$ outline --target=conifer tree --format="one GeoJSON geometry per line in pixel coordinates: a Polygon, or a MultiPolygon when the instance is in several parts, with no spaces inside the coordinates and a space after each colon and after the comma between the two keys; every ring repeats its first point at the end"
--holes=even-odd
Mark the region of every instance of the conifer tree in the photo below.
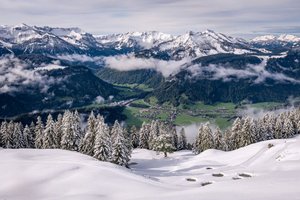
{"type": "Polygon", "coordinates": [[[104,122],[100,121],[97,125],[96,136],[95,140],[94,153],[94,157],[99,160],[102,161],[109,161],[111,160],[112,152],[112,147],[110,133],[109,128],[104,122]]]}
{"type": "Polygon", "coordinates": [[[5,148],[13,148],[13,138],[14,128],[14,124],[11,120],[7,125],[6,134],[3,135],[3,141],[5,148]]]}
{"type": "Polygon", "coordinates": [[[43,144],[43,148],[46,149],[50,149],[55,148],[55,141],[54,122],[51,114],[49,114],[47,118],[47,120],[44,131],[43,144]]]}
{"type": "Polygon", "coordinates": [[[93,156],[94,152],[95,141],[96,133],[96,128],[97,122],[96,124],[96,119],[93,112],[91,112],[91,113],[89,116],[86,129],[86,133],[80,145],[80,152],[81,152],[87,155],[93,156]]]}
{"type": "Polygon", "coordinates": [[[241,134],[239,138],[238,144],[238,148],[246,146],[251,144],[255,142],[255,139],[253,135],[252,134],[251,130],[251,126],[253,122],[253,120],[251,118],[247,117],[242,125],[241,131],[239,133],[241,134]]]}
{"type": "Polygon", "coordinates": [[[57,148],[61,148],[61,143],[63,132],[63,127],[64,129],[63,122],[63,115],[61,114],[59,114],[56,121],[54,125],[54,131],[55,137],[54,135],[55,143],[55,147],[57,148]]]}
{"type": "Polygon", "coordinates": [[[178,148],[178,137],[176,129],[176,127],[172,125],[170,128],[170,132],[172,137],[172,144],[176,151],[178,148]]]}
{"type": "Polygon", "coordinates": [[[130,150],[127,148],[126,143],[127,142],[124,136],[123,130],[119,123],[116,121],[114,125],[114,136],[115,140],[113,141],[112,150],[112,162],[121,166],[125,166],[128,167],[128,163],[130,159],[130,150]]]}
{"type": "Polygon", "coordinates": [[[81,139],[83,136],[81,128],[81,121],[80,116],[77,110],[76,110],[73,115],[72,118],[72,126],[73,124],[72,128],[74,140],[73,146],[73,150],[74,150],[78,151],[81,139]]]}
{"type": "Polygon", "coordinates": [[[283,138],[283,129],[282,131],[283,127],[283,122],[280,117],[277,117],[276,123],[274,128],[275,130],[274,129],[275,134],[274,135],[275,139],[279,139],[283,138]]]}
{"type": "Polygon", "coordinates": [[[232,146],[231,134],[231,130],[227,129],[228,130],[225,130],[223,138],[223,146],[222,150],[225,151],[229,151],[233,150],[232,148],[233,144],[232,146]]]}
{"type": "Polygon", "coordinates": [[[292,122],[289,118],[287,118],[284,120],[283,129],[282,127],[283,138],[289,138],[293,136],[294,136],[294,128],[292,122]]]}
{"type": "Polygon", "coordinates": [[[139,145],[139,133],[136,127],[137,126],[132,126],[130,130],[130,133],[132,134],[130,134],[132,146],[133,148],[137,148],[139,145]]]}
{"type": "Polygon", "coordinates": [[[29,135],[27,135],[28,147],[29,148],[35,148],[35,136],[36,138],[35,133],[35,126],[34,122],[31,122],[30,126],[29,127],[29,135]]]}
{"type": "Polygon", "coordinates": [[[40,116],[38,116],[35,128],[35,133],[36,137],[35,138],[35,146],[38,150],[39,149],[43,148],[43,140],[44,134],[43,136],[44,130],[44,126],[40,116]]]}
{"type": "Polygon", "coordinates": [[[23,133],[23,125],[20,123],[14,123],[13,140],[12,145],[13,143],[12,148],[18,149],[16,148],[25,148],[25,143],[23,133]]]}
{"type": "Polygon", "coordinates": [[[62,121],[62,130],[61,145],[60,143],[61,148],[67,150],[74,151],[76,150],[75,143],[74,131],[73,127],[74,127],[73,113],[69,112],[71,111],[66,111],[63,116],[62,121]]]}
{"type": "Polygon", "coordinates": [[[8,127],[8,123],[5,121],[4,120],[1,124],[0,131],[0,147],[6,148],[7,140],[8,138],[9,140],[8,127]]]}
{"type": "Polygon", "coordinates": [[[164,157],[167,157],[167,154],[170,153],[174,152],[176,149],[173,145],[173,139],[171,134],[160,134],[159,136],[155,138],[154,145],[154,150],[156,150],[158,152],[162,152],[164,153],[164,157]]]}
{"type": "Polygon", "coordinates": [[[33,140],[31,131],[28,125],[26,125],[23,131],[24,141],[25,147],[27,148],[31,148],[34,143],[32,142],[35,140],[33,140]]]}
{"type": "Polygon", "coordinates": [[[139,146],[140,148],[149,149],[149,140],[150,128],[149,124],[146,124],[145,121],[142,125],[141,130],[140,128],[139,139],[139,146]]]}
{"type": "Polygon", "coordinates": [[[153,120],[151,123],[149,133],[149,140],[148,138],[149,149],[153,149],[154,147],[154,145],[155,141],[159,134],[159,122],[157,120],[153,120]]]}
{"type": "Polygon", "coordinates": [[[181,150],[186,150],[187,148],[187,140],[184,128],[181,128],[179,135],[178,142],[178,149],[181,150]]]}
{"type": "Polygon", "coordinates": [[[241,139],[241,135],[242,121],[240,118],[237,118],[233,123],[231,130],[230,145],[232,145],[228,148],[232,150],[239,148],[239,142],[241,139]]]}
{"type": "Polygon", "coordinates": [[[214,148],[214,140],[212,131],[210,127],[209,128],[209,123],[206,123],[203,128],[203,136],[202,147],[202,151],[209,149],[214,148]]]}
{"type": "Polygon", "coordinates": [[[217,127],[214,133],[214,148],[220,150],[222,150],[223,149],[222,132],[219,127],[217,127]]]}
{"type": "Polygon", "coordinates": [[[196,155],[197,154],[201,153],[202,149],[201,148],[203,137],[203,131],[204,127],[203,124],[201,124],[198,130],[198,135],[197,133],[196,139],[193,145],[193,151],[196,155]]]}

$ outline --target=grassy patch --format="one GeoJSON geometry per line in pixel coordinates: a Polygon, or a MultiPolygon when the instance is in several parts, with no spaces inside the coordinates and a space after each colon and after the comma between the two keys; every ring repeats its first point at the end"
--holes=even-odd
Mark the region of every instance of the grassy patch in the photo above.
{"type": "Polygon", "coordinates": [[[262,102],[260,103],[250,104],[251,107],[259,109],[270,109],[274,108],[278,106],[280,106],[283,104],[279,102],[262,102]]]}
{"type": "Polygon", "coordinates": [[[126,121],[127,125],[131,126],[134,125],[138,127],[140,127],[142,125],[143,121],[145,121],[147,120],[139,117],[134,116],[139,112],[139,109],[138,108],[126,107],[123,112],[124,116],[125,114],[127,118],[126,121]]]}
{"type": "Polygon", "coordinates": [[[220,129],[224,129],[228,127],[233,123],[226,118],[218,117],[214,119],[215,124],[216,124],[218,125],[220,129]]]}
{"type": "Polygon", "coordinates": [[[182,114],[178,114],[176,118],[175,123],[177,125],[185,125],[193,123],[199,123],[208,121],[210,120],[206,118],[196,117],[198,116],[193,116],[183,113],[182,114]]]}

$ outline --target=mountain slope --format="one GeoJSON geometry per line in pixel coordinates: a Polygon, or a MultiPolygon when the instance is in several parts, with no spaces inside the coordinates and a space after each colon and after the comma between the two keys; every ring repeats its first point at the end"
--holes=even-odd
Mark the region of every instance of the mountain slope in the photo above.
{"type": "Polygon", "coordinates": [[[100,96],[107,100],[111,96],[118,98],[119,91],[112,85],[103,81],[94,75],[88,68],[81,66],[74,67],[53,61],[51,58],[31,55],[27,56],[23,55],[18,58],[14,57],[6,57],[2,58],[0,66],[1,70],[0,95],[0,117],[10,117],[19,114],[36,110],[53,109],[62,109],[85,105],[93,103],[96,97],[100,96]]]}
{"type": "Polygon", "coordinates": [[[300,38],[296,36],[287,34],[277,36],[271,35],[260,36],[255,38],[251,40],[251,44],[252,44],[256,47],[260,48],[264,48],[274,52],[281,52],[290,50],[292,48],[299,47],[300,45],[300,38]]]}
{"type": "Polygon", "coordinates": [[[282,58],[266,58],[262,59],[258,57],[254,56],[220,54],[196,59],[184,69],[177,74],[168,78],[165,82],[158,87],[153,93],[161,103],[168,101],[176,106],[182,103],[191,103],[195,101],[203,101],[210,104],[217,102],[239,102],[245,100],[249,100],[254,102],[273,101],[284,101],[291,95],[296,96],[300,96],[300,85],[298,73],[299,63],[296,61],[300,58],[298,53],[290,54],[282,58]],[[286,65],[286,68],[281,67],[286,65]]]}

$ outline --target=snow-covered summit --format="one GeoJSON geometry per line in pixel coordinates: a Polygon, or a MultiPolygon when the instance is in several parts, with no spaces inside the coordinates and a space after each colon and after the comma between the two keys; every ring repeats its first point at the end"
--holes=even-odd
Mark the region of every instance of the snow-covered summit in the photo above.
{"type": "Polygon", "coordinates": [[[143,48],[150,48],[157,44],[167,41],[171,40],[175,37],[174,36],[160,32],[154,31],[150,31],[146,32],[130,32],[123,34],[116,34],[108,35],[96,36],[98,42],[103,44],[106,45],[113,45],[118,49],[126,47],[132,47],[137,46],[143,48]]]}
{"type": "Polygon", "coordinates": [[[300,42],[300,37],[298,37],[294,35],[287,34],[283,34],[278,36],[272,35],[267,35],[255,37],[255,38],[250,41],[255,42],[272,42],[276,41],[285,42],[293,43],[300,42]]]}

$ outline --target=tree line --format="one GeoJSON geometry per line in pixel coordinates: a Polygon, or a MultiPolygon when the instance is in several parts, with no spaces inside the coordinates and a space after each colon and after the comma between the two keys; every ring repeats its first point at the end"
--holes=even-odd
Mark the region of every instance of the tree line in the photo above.
{"type": "Polygon", "coordinates": [[[105,161],[128,167],[131,154],[133,148],[140,148],[163,152],[165,157],[170,153],[179,150],[192,149],[196,155],[208,149],[216,149],[229,151],[243,147],[250,144],[266,140],[288,138],[292,137],[300,132],[300,109],[284,112],[278,115],[270,114],[266,114],[262,117],[256,119],[249,117],[235,119],[231,127],[223,131],[218,128],[214,128],[208,123],[200,125],[197,136],[193,142],[189,144],[183,127],[177,134],[176,125],[166,122],[154,120],[149,123],[144,122],[139,130],[134,125],[127,130],[117,121],[111,126],[104,122],[103,116],[99,115],[95,116],[92,111],[87,120],[87,124],[84,129],[79,112],[66,111],[55,119],[49,113],[45,125],[38,116],[36,122],[23,126],[23,124],[11,121],[9,122],[5,121],[1,123],[0,132],[0,146],[4,148],[26,148],[49,149],[61,149],[75,151],[91,156],[101,161],[105,161]]]}
{"type": "Polygon", "coordinates": [[[193,150],[195,154],[199,154],[207,149],[217,149],[225,151],[229,151],[237,149],[257,142],[274,139],[284,139],[293,137],[295,135],[300,133],[300,108],[289,111],[283,112],[277,115],[268,113],[261,117],[256,119],[249,117],[240,118],[236,118],[231,127],[222,132],[218,127],[213,130],[209,124],[210,123],[202,124],[200,127],[195,141],[193,145],[193,150]]]}

